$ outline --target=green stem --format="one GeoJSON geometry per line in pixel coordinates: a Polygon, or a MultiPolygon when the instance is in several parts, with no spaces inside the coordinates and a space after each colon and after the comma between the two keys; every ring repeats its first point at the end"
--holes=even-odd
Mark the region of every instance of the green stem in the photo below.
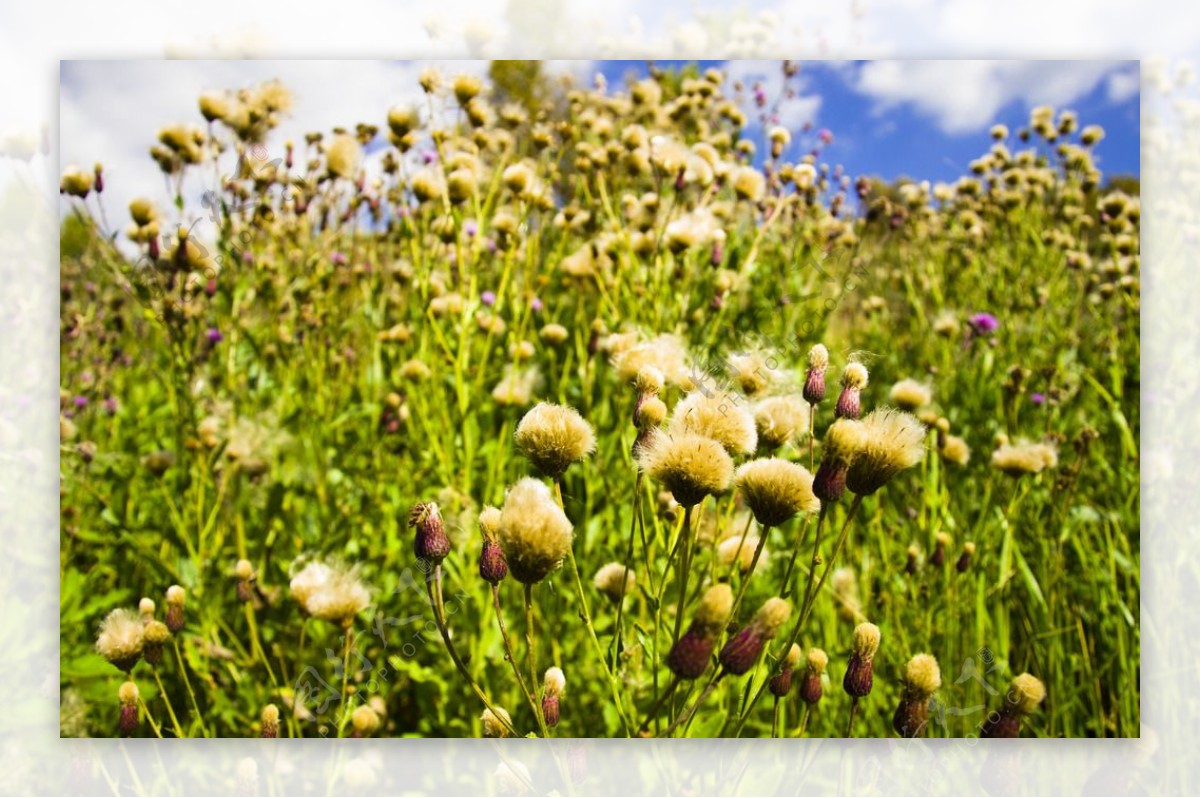
{"type": "MultiPolygon", "coordinates": [[[[533,584],[524,584],[524,593],[525,625],[527,655],[531,684],[537,685],[538,681],[536,662],[534,611],[532,594],[533,584]]],[[[541,709],[535,704],[533,705],[535,717],[543,738],[548,738],[549,735],[541,709]]]]}
{"type": "Polygon", "coordinates": [[[185,736],[164,687],[156,667],[152,667],[151,670],[157,686],[166,706],[177,737],[182,738],[185,736]]]}
{"type": "Polygon", "coordinates": [[[349,659],[353,633],[352,624],[345,626],[344,636],[343,669],[340,704],[341,710],[341,715],[338,725],[338,739],[343,736],[346,723],[350,715],[347,698],[349,667],[349,659]]]}
{"type": "Polygon", "coordinates": [[[199,724],[204,737],[208,737],[209,735],[201,713],[199,708],[197,699],[189,678],[187,674],[187,668],[179,646],[178,637],[172,641],[174,650],[185,685],[190,698],[193,711],[195,715],[195,722],[199,724]]]}
{"type": "Polygon", "coordinates": [[[680,546],[682,550],[680,554],[680,566],[677,570],[677,574],[679,586],[679,595],[672,640],[672,647],[678,642],[682,628],[682,620],[684,615],[686,603],[686,592],[689,573],[691,546],[691,521],[693,505],[688,505],[685,509],[680,541],[680,546]]]}
{"type": "Polygon", "coordinates": [[[523,677],[515,655],[503,616],[500,598],[499,584],[492,586],[493,604],[498,624],[501,634],[505,650],[505,658],[509,663],[522,693],[526,698],[535,718],[539,716],[540,710],[533,693],[529,689],[523,677]]]}

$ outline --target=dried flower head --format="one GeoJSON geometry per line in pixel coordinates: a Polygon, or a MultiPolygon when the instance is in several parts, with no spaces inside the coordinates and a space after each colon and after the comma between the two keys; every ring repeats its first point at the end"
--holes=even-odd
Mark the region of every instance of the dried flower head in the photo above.
{"type": "MultiPolygon", "coordinates": [[[[352,623],[354,617],[370,604],[370,594],[368,588],[359,580],[357,567],[349,567],[339,564],[331,564],[324,572],[324,579],[318,582],[306,596],[301,606],[313,617],[347,627],[352,623]]],[[[295,578],[292,583],[292,593],[298,597],[295,578]]],[[[315,575],[319,576],[321,572],[317,571],[315,575]]]]}
{"type": "Polygon", "coordinates": [[[925,451],[925,428],[915,417],[908,413],[888,408],[878,408],[861,420],[866,440],[850,465],[846,480],[846,486],[855,493],[861,495],[871,495],[893,478],[896,474],[919,463],[925,451]]]}
{"type": "Polygon", "coordinates": [[[311,615],[312,613],[309,607],[309,601],[314,594],[325,587],[332,573],[332,568],[324,562],[314,561],[308,563],[292,577],[290,584],[290,592],[303,611],[311,615]]]}
{"type": "Polygon", "coordinates": [[[598,591],[615,603],[620,601],[633,590],[636,580],[634,572],[623,564],[615,562],[610,562],[600,568],[593,577],[593,582],[598,591]]]}
{"type": "Polygon", "coordinates": [[[721,444],[731,456],[753,454],[757,444],[757,430],[753,416],[747,411],[744,400],[732,394],[698,390],[689,394],[675,406],[667,429],[673,434],[694,433],[714,440],[721,444]]]}
{"type": "Polygon", "coordinates": [[[645,365],[639,369],[634,379],[634,387],[639,395],[657,395],[663,390],[665,381],[662,371],[653,365],[645,365]]]}
{"type": "Polygon", "coordinates": [[[936,658],[928,654],[918,654],[909,660],[905,665],[903,679],[906,689],[914,695],[927,699],[941,687],[941,678],[940,671],[936,658]]]}
{"type": "Polygon", "coordinates": [[[368,737],[378,730],[381,724],[381,719],[374,709],[365,703],[355,708],[351,716],[355,737],[368,737]]]}
{"type": "Polygon", "coordinates": [[[1022,673],[1013,679],[1008,695],[1008,701],[1013,704],[1017,712],[1023,715],[1032,714],[1040,703],[1044,700],[1046,692],[1045,687],[1042,681],[1028,673],[1022,673]]]}
{"type": "Polygon", "coordinates": [[[846,489],[846,480],[850,465],[867,442],[867,433],[861,421],[845,418],[839,418],[829,427],[822,444],[822,459],[813,483],[814,494],[823,501],[838,501],[846,489]]]}
{"type": "Polygon", "coordinates": [[[902,409],[910,411],[915,410],[931,403],[932,399],[932,391],[928,386],[913,379],[906,378],[894,384],[890,391],[890,400],[902,409]]]}
{"type": "Polygon", "coordinates": [[[812,491],[813,477],[809,471],[801,466],[779,458],[764,458],[745,463],[736,472],[735,483],[742,493],[743,498],[759,524],[765,527],[779,526],[801,512],[812,513],[819,511],[821,504],[812,491]]]}
{"type": "Polygon", "coordinates": [[[489,708],[484,710],[481,716],[484,737],[491,738],[504,738],[509,736],[512,723],[509,713],[502,708],[496,707],[494,712],[489,708]]]}
{"type": "Polygon", "coordinates": [[[772,451],[786,444],[796,440],[807,432],[810,412],[809,403],[794,395],[768,397],[755,403],[753,410],[759,445],[772,451]]]}
{"type": "Polygon", "coordinates": [[[945,460],[960,466],[964,466],[969,462],[970,456],[970,448],[966,442],[962,437],[951,435],[946,435],[940,448],[940,453],[945,460]]]}
{"type": "Polygon", "coordinates": [[[527,477],[520,480],[509,489],[502,507],[498,531],[498,541],[512,575],[523,584],[533,584],[540,581],[560,566],[572,543],[572,525],[554,499],[548,487],[539,480],[527,477]]]}
{"type": "Polygon", "coordinates": [[[101,623],[96,648],[98,653],[120,670],[129,673],[142,655],[144,640],[144,625],[138,613],[125,609],[115,609],[106,616],[101,623]]]}
{"type": "Polygon", "coordinates": [[[560,478],[571,463],[579,461],[595,450],[595,435],[590,425],[572,408],[556,404],[540,403],[526,413],[518,425],[515,434],[517,445],[538,470],[554,480],[560,478]]]}
{"type": "Polygon", "coordinates": [[[879,628],[871,623],[865,622],[856,626],[853,635],[853,642],[852,649],[853,653],[868,662],[872,661],[880,646],[881,634],[879,628]]]}
{"type": "Polygon", "coordinates": [[[327,170],[332,177],[353,178],[357,172],[362,150],[358,140],[347,134],[342,134],[332,138],[326,146],[325,154],[327,170]]]}
{"type": "Polygon", "coordinates": [[[1048,443],[1034,443],[1026,441],[1019,441],[1015,444],[1003,444],[992,453],[992,464],[1003,472],[1012,476],[1018,476],[1026,474],[1036,474],[1047,468],[1054,468],[1058,461],[1056,448],[1048,443]]]}
{"type": "Polygon", "coordinates": [[[648,475],[660,482],[670,491],[677,502],[685,507],[696,505],[708,495],[723,493],[729,486],[733,477],[733,463],[728,453],[716,440],[697,434],[657,434],[651,444],[640,451],[639,464],[648,475]]]}

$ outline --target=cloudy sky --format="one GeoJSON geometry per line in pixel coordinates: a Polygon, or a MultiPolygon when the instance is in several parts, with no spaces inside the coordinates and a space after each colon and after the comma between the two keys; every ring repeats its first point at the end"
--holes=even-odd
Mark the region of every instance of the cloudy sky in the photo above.
{"type": "MultiPolygon", "coordinates": [[[[835,136],[824,157],[851,173],[950,181],[966,172],[968,163],[987,149],[989,125],[1000,120],[1015,129],[1027,119],[1030,106],[1045,103],[1078,111],[1082,122],[1103,124],[1109,134],[1099,150],[1099,166],[1107,173],[1137,174],[1139,161],[1139,73],[1136,61],[874,61],[870,62],[802,62],[795,97],[778,106],[778,122],[799,132],[807,122],[816,130],[827,129],[835,136]]],[[[119,209],[133,196],[167,197],[162,178],[147,152],[159,127],[176,122],[202,122],[195,100],[203,90],[244,86],[279,77],[296,95],[295,109],[273,136],[268,148],[281,153],[284,138],[302,139],[304,132],[364,121],[383,125],[388,107],[420,97],[417,75],[432,62],[448,74],[486,72],[487,61],[391,62],[167,60],[163,61],[64,61],[61,68],[59,144],[62,164],[103,162],[106,172],[106,202],[119,209]]],[[[646,73],[645,61],[550,61],[547,68],[590,84],[598,72],[606,77],[611,92],[620,88],[626,76],[646,73]]],[[[779,61],[700,62],[719,65],[748,87],[760,82],[771,102],[780,95],[782,79],[779,61]]],[[[204,187],[198,179],[187,188],[194,201],[204,187]]],[[[809,145],[814,137],[797,134],[795,148],[809,145]]],[[[758,117],[747,92],[747,111],[752,119],[758,117]]]]}

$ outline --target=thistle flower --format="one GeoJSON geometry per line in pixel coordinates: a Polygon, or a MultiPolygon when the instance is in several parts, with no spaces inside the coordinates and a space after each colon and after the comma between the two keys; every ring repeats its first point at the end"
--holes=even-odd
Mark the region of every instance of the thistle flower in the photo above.
{"type": "Polygon", "coordinates": [[[512,724],[510,714],[502,708],[496,707],[494,712],[489,708],[485,709],[481,716],[484,738],[507,738],[512,724]]]}
{"type": "Polygon", "coordinates": [[[862,363],[852,361],[846,365],[841,378],[842,390],[835,406],[835,417],[842,418],[857,419],[861,412],[861,390],[868,385],[868,371],[862,363]]]}
{"type": "Polygon", "coordinates": [[[640,452],[639,465],[648,475],[665,486],[679,504],[688,507],[700,503],[707,495],[722,493],[728,488],[733,477],[733,463],[728,453],[716,440],[696,434],[658,434],[651,443],[640,452]]]}
{"type": "Polygon", "coordinates": [[[186,599],[186,593],[183,587],[177,585],[173,585],[168,588],[165,596],[167,605],[166,624],[172,634],[178,634],[184,625],[184,611],[186,599]]]}
{"type": "Polygon", "coordinates": [[[357,738],[369,737],[377,731],[381,724],[381,719],[374,709],[365,703],[355,708],[351,716],[351,720],[354,731],[353,736],[357,738]]]}
{"type": "Polygon", "coordinates": [[[852,651],[843,682],[844,689],[851,697],[858,698],[866,696],[871,692],[873,681],[873,660],[878,650],[881,637],[879,628],[873,624],[864,622],[858,625],[854,630],[852,651]]]}
{"type": "Polygon", "coordinates": [[[946,435],[939,450],[942,457],[949,462],[953,463],[960,466],[964,466],[969,462],[970,456],[970,448],[964,439],[958,436],[950,435],[946,435]]]}
{"type": "Polygon", "coordinates": [[[94,173],[82,169],[72,164],[66,168],[62,174],[60,182],[60,193],[67,194],[82,199],[87,197],[94,187],[94,173]]]}
{"type": "Polygon", "coordinates": [[[541,340],[547,344],[553,346],[558,346],[565,342],[569,337],[569,333],[567,329],[561,325],[556,323],[551,323],[544,326],[539,333],[541,340]]]}
{"type": "Polygon", "coordinates": [[[846,486],[855,493],[861,495],[871,495],[881,488],[898,473],[917,464],[924,454],[925,428],[915,417],[908,413],[880,407],[861,420],[865,441],[850,465],[846,478],[846,486]]]}
{"type": "Polygon", "coordinates": [[[941,685],[940,669],[935,658],[927,654],[918,654],[909,660],[905,667],[903,676],[904,690],[899,704],[893,718],[893,728],[901,737],[916,738],[928,723],[928,703],[930,698],[941,685]]]}
{"type": "Polygon", "coordinates": [[[661,370],[654,366],[649,364],[641,367],[635,376],[633,381],[635,389],[639,396],[656,396],[664,389],[665,378],[661,370]]]}
{"type": "Polygon", "coordinates": [[[810,407],[807,402],[793,395],[769,397],[756,402],[753,407],[753,412],[759,445],[769,451],[773,451],[803,435],[808,430],[810,407]]]}
{"type": "Polygon", "coordinates": [[[809,349],[808,358],[808,368],[803,393],[804,400],[814,406],[825,399],[826,391],[825,376],[829,359],[827,347],[818,343],[809,349]]]}
{"type": "Polygon", "coordinates": [[[407,523],[415,529],[414,552],[417,559],[425,561],[434,566],[439,565],[449,553],[451,546],[450,540],[446,532],[440,510],[436,502],[415,504],[410,510],[407,523]]]}
{"type": "Polygon", "coordinates": [[[261,715],[261,737],[269,739],[277,738],[279,735],[279,712],[278,707],[274,704],[268,704],[263,709],[261,715]]]}
{"type": "Polygon", "coordinates": [[[529,404],[540,381],[540,375],[536,368],[529,368],[520,370],[510,369],[495,387],[492,393],[493,400],[499,405],[522,407],[529,404]]]}
{"type": "Polygon", "coordinates": [[[507,576],[508,568],[504,555],[496,539],[500,524],[501,512],[497,507],[487,506],[479,513],[478,522],[483,538],[483,543],[479,566],[479,570],[481,578],[493,585],[497,585],[507,576]]]}
{"type": "Polygon", "coordinates": [[[579,461],[595,450],[595,436],[591,427],[573,408],[549,403],[540,403],[525,414],[518,425],[515,434],[517,445],[536,468],[551,479],[559,479],[571,463],[579,461]]]}
{"type": "Polygon", "coordinates": [[[823,692],[822,676],[825,672],[828,662],[828,656],[822,649],[813,647],[809,650],[806,657],[806,668],[803,682],[800,689],[801,698],[809,705],[816,704],[822,698],[823,692]]]}
{"type": "Polygon", "coordinates": [[[118,669],[130,673],[142,654],[144,643],[144,626],[139,615],[127,609],[114,609],[101,622],[99,635],[96,644],[97,652],[118,669]]]}
{"type": "Polygon", "coordinates": [[[245,603],[250,601],[252,597],[252,583],[255,578],[255,573],[252,565],[247,559],[239,559],[235,566],[236,592],[237,600],[241,603],[245,603]]]}
{"type": "Polygon", "coordinates": [[[829,427],[822,445],[822,459],[813,483],[813,493],[823,501],[838,501],[845,491],[847,475],[851,464],[866,443],[867,433],[861,422],[846,418],[839,418],[829,427]]]}
{"type": "Polygon", "coordinates": [[[135,683],[130,679],[121,684],[118,694],[120,708],[118,726],[119,732],[122,736],[129,737],[133,735],[138,725],[138,706],[139,692],[135,683]]]}
{"type": "Polygon", "coordinates": [[[1027,474],[1036,474],[1047,468],[1054,468],[1057,464],[1057,450],[1053,445],[1046,443],[1033,443],[1026,441],[1020,441],[1015,444],[1003,444],[992,453],[992,465],[1011,476],[1019,476],[1027,474]]]}
{"type": "Polygon", "coordinates": [[[647,430],[657,427],[662,424],[667,415],[667,409],[665,403],[655,395],[648,395],[636,404],[634,416],[634,424],[640,430],[647,430]]]}
{"type": "Polygon", "coordinates": [[[750,461],[741,466],[736,472],[735,483],[756,520],[762,527],[780,526],[800,512],[813,513],[820,510],[820,500],[812,493],[813,476],[808,470],[798,465],[779,458],[767,458],[750,461]]]}
{"type": "Polygon", "coordinates": [[[753,454],[757,444],[757,431],[754,419],[744,406],[744,401],[732,394],[696,390],[689,394],[676,405],[668,425],[669,432],[674,435],[692,433],[704,436],[720,443],[731,456],[753,454]]]}
{"type": "Polygon", "coordinates": [[[991,713],[981,729],[980,736],[984,738],[1014,738],[1019,737],[1021,719],[1033,713],[1045,697],[1045,686],[1039,679],[1027,673],[1023,673],[1013,679],[1004,703],[1000,709],[991,713]]]}
{"type": "Polygon", "coordinates": [[[791,688],[793,673],[800,661],[802,653],[799,645],[793,642],[782,663],[781,670],[772,677],[768,683],[769,689],[773,696],[780,698],[786,696],[791,688]]]}
{"type": "Polygon", "coordinates": [[[291,582],[292,593],[312,617],[348,628],[356,615],[370,605],[370,593],[366,586],[359,580],[357,567],[348,568],[340,564],[324,566],[312,563],[291,582]],[[299,591],[296,580],[300,580],[299,591]]]}
{"type": "Polygon", "coordinates": [[[782,598],[772,597],[762,605],[749,625],[745,626],[731,638],[722,649],[718,658],[725,671],[734,675],[742,675],[752,667],[766,642],[774,638],[779,629],[785,624],[791,613],[790,604],[782,598]]]}
{"type": "Polygon", "coordinates": [[[969,569],[972,557],[974,556],[976,549],[976,543],[968,541],[963,546],[963,550],[956,564],[956,572],[963,573],[969,569]]]}
{"type": "Polygon", "coordinates": [[[144,624],[154,619],[156,610],[156,605],[154,601],[147,597],[143,597],[139,602],[139,613],[144,624]]]}
{"type": "Polygon", "coordinates": [[[947,532],[938,532],[935,537],[935,549],[929,558],[929,563],[935,567],[940,567],[945,563],[947,547],[952,543],[952,538],[947,532]]]}
{"type": "Polygon", "coordinates": [[[342,134],[332,138],[326,146],[325,154],[326,158],[326,165],[329,175],[336,178],[352,178],[356,175],[361,155],[361,146],[357,139],[347,134],[342,134]]]}
{"type": "Polygon", "coordinates": [[[594,576],[593,583],[597,590],[615,604],[619,602],[633,590],[636,580],[634,572],[621,563],[610,562],[600,568],[594,576]]]}
{"type": "Polygon", "coordinates": [[[502,508],[497,532],[499,544],[512,575],[523,584],[535,584],[558,568],[572,545],[572,525],[554,499],[548,487],[539,480],[527,477],[520,480],[509,489],[502,508]]]}
{"type": "Polygon", "coordinates": [[[696,679],[706,670],[715,645],[731,614],[733,602],[732,588],[727,584],[723,583],[710,587],[701,599],[687,630],[673,646],[666,660],[667,667],[681,679],[696,679]]]}
{"type": "Polygon", "coordinates": [[[558,725],[560,717],[560,701],[565,685],[565,675],[558,666],[548,668],[544,675],[542,707],[542,714],[547,727],[553,728],[558,725]]]}
{"type": "Polygon", "coordinates": [[[932,393],[929,387],[915,380],[906,378],[894,384],[889,392],[890,399],[903,410],[912,411],[932,403],[932,393]]]}
{"type": "Polygon", "coordinates": [[[290,593],[305,613],[312,615],[309,605],[309,600],[327,584],[332,573],[332,568],[323,562],[313,561],[307,564],[298,572],[294,575],[290,583],[290,593]]]}
{"type": "Polygon", "coordinates": [[[461,74],[456,76],[452,84],[452,90],[456,98],[460,105],[465,105],[478,95],[479,95],[483,88],[482,83],[479,78],[466,74],[461,74]]]}
{"type": "Polygon", "coordinates": [[[170,631],[164,622],[152,619],[144,624],[143,643],[143,656],[146,662],[152,666],[157,666],[161,663],[164,644],[170,637],[170,631]]]}
{"type": "Polygon", "coordinates": [[[643,367],[651,366],[657,369],[665,379],[673,384],[682,386],[690,382],[686,361],[686,348],[681,338],[671,334],[664,334],[643,342],[631,342],[628,346],[612,351],[612,363],[616,370],[618,379],[623,382],[634,382],[643,367]]]}

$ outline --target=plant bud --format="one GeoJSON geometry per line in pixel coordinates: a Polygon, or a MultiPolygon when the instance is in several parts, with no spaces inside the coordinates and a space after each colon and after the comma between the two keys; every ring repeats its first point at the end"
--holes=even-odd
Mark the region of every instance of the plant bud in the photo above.
{"type": "Polygon", "coordinates": [[[261,738],[277,738],[279,730],[279,711],[276,705],[272,704],[268,704],[263,710],[261,716],[262,729],[261,734],[261,738]]]}
{"type": "Polygon", "coordinates": [[[958,573],[964,573],[969,569],[972,557],[976,550],[976,545],[972,542],[966,542],[964,546],[963,550],[956,564],[956,569],[958,573]]]}
{"type": "Polygon", "coordinates": [[[479,563],[479,571],[481,578],[493,585],[497,585],[504,580],[508,573],[508,567],[504,555],[498,542],[492,537],[485,537],[479,563]]]}
{"type": "Polygon", "coordinates": [[[131,680],[122,683],[118,693],[120,706],[118,726],[119,732],[122,736],[131,737],[137,729],[138,723],[138,708],[137,704],[139,693],[135,683],[131,680]]]}
{"type": "Polygon", "coordinates": [[[808,404],[815,405],[823,401],[826,395],[826,387],[825,376],[828,363],[828,350],[821,344],[816,344],[809,351],[808,359],[809,363],[803,393],[803,397],[808,404]]]}
{"type": "Polygon", "coordinates": [[[184,625],[184,611],[186,596],[185,589],[178,585],[173,585],[167,590],[166,597],[167,608],[166,619],[166,625],[172,634],[178,634],[184,625]]]}
{"type": "Polygon", "coordinates": [[[424,560],[433,565],[438,565],[450,552],[450,541],[445,531],[441,514],[436,502],[415,504],[411,509],[409,515],[409,525],[416,528],[414,547],[415,556],[420,560],[424,560]]]}

